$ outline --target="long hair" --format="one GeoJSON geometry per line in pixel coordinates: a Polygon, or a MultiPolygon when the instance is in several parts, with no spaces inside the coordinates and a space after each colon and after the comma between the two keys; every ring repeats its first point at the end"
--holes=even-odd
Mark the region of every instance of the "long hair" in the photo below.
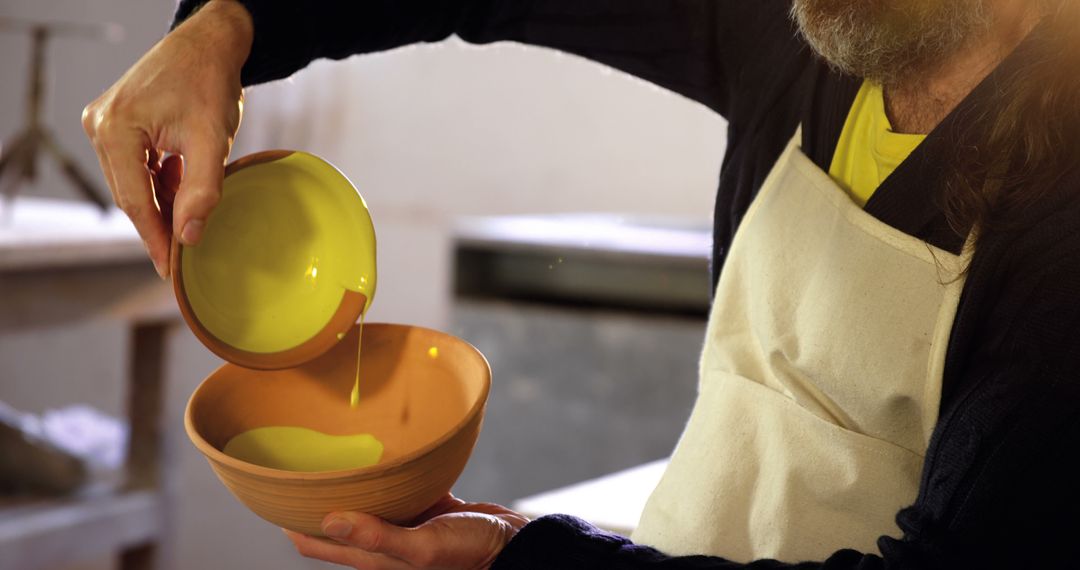
{"type": "Polygon", "coordinates": [[[1043,20],[1027,41],[1020,61],[995,81],[992,99],[977,116],[967,118],[966,123],[980,126],[972,144],[956,149],[951,171],[939,204],[954,231],[962,236],[974,231],[976,249],[983,240],[1000,233],[1018,231],[1035,223],[1032,214],[1044,203],[1071,189],[1062,186],[1061,179],[1070,170],[1080,166],[1080,0],[1054,0],[1043,20]]]}

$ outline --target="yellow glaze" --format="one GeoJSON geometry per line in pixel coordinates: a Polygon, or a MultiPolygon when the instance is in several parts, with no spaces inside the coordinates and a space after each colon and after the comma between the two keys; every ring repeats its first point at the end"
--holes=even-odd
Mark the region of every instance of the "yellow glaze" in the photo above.
{"type": "Polygon", "coordinates": [[[337,310],[346,289],[364,293],[369,307],[376,288],[376,239],[367,205],[346,177],[325,161],[307,153],[295,152],[279,159],[236,170],[225,179],[222,199],[209,218],[202,242],[197,246],[185,246],[182,253],[183,281],[186,294],[196,318],[216,338],[238,349],[258,353],[274,353],[300,346],[324,328],[337,310]]]}
{"type": "Polygon", "coordinates": [[[350,395],[350,406],[355,409],[359,404],[360,369],[360,364],[362,352],[363,340],[363,333],[364,315],[362,314],[359,320],[358,327],[359,326],[356,365],[355,380],[353,389],[350,395]]]}
{"type": "Polygon", "coordinates": [[[371,434],[343,435],[336,436],[305,428],[286,426],[271,426],[248,430],[230,439],[222,451],[227,455],[246,462],[266,467],[288,471],[305,472],[332,471],[360,468],[378,464],[383,452],[383,444],[371,434]]]}

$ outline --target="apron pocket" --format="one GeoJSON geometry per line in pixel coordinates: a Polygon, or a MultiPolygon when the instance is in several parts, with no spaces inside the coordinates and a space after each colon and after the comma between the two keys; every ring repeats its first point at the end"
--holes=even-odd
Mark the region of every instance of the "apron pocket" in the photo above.
{"type": "Polygon", "coordinates": [[[664,477],[653,494],[634,538],[671,554],[712,554],[743,562],[761,558],[775,558],[791,562],[824,558],[843,547],[876,553],[876,540],[883,535],[899,535],[895,513],[915,500],[924,457],[895,444],[842,428],[799,406],[796,402],[761,384],[730,373],[706,370],[698,400],[664,477]]]}

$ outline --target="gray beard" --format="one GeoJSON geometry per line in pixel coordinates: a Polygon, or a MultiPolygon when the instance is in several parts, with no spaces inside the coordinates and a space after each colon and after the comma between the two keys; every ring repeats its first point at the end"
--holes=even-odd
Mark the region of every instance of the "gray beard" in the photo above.
{"type": "Polygon", "coordinates": [[[811,47],[831,65],[842,72],[888,85],[896,84],[930,68],[944,57],[961,49],[974,37],[988,31],[991,21],[987,0],[793,0],[792,14],[802,34],[811,47]]]}

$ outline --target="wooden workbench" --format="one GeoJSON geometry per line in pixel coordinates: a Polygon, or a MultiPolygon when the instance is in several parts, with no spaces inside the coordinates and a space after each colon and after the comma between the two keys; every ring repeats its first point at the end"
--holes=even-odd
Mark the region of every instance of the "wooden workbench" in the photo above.
{"type": "Polygon", "coordinates": [[[130,345],[125,386],[130,433],[124,483],[112,491],[52,500],[22,500],[0,504],[0,570],[33,570],[116,552],[122,570],[152,569],[158,556],[160,542],[169,526],[170,485],[161,466],[163,373],[166,356],[165,342],[168,329],[180,323],[170,288],[155,275],[136,232],[121,212],[112,211],[104,215],[90,205],[39,199],[20,199],[0,211],[0,333],[36,326],[60,326],[89,318],[114,320],[124,323],[130,345]]]}

